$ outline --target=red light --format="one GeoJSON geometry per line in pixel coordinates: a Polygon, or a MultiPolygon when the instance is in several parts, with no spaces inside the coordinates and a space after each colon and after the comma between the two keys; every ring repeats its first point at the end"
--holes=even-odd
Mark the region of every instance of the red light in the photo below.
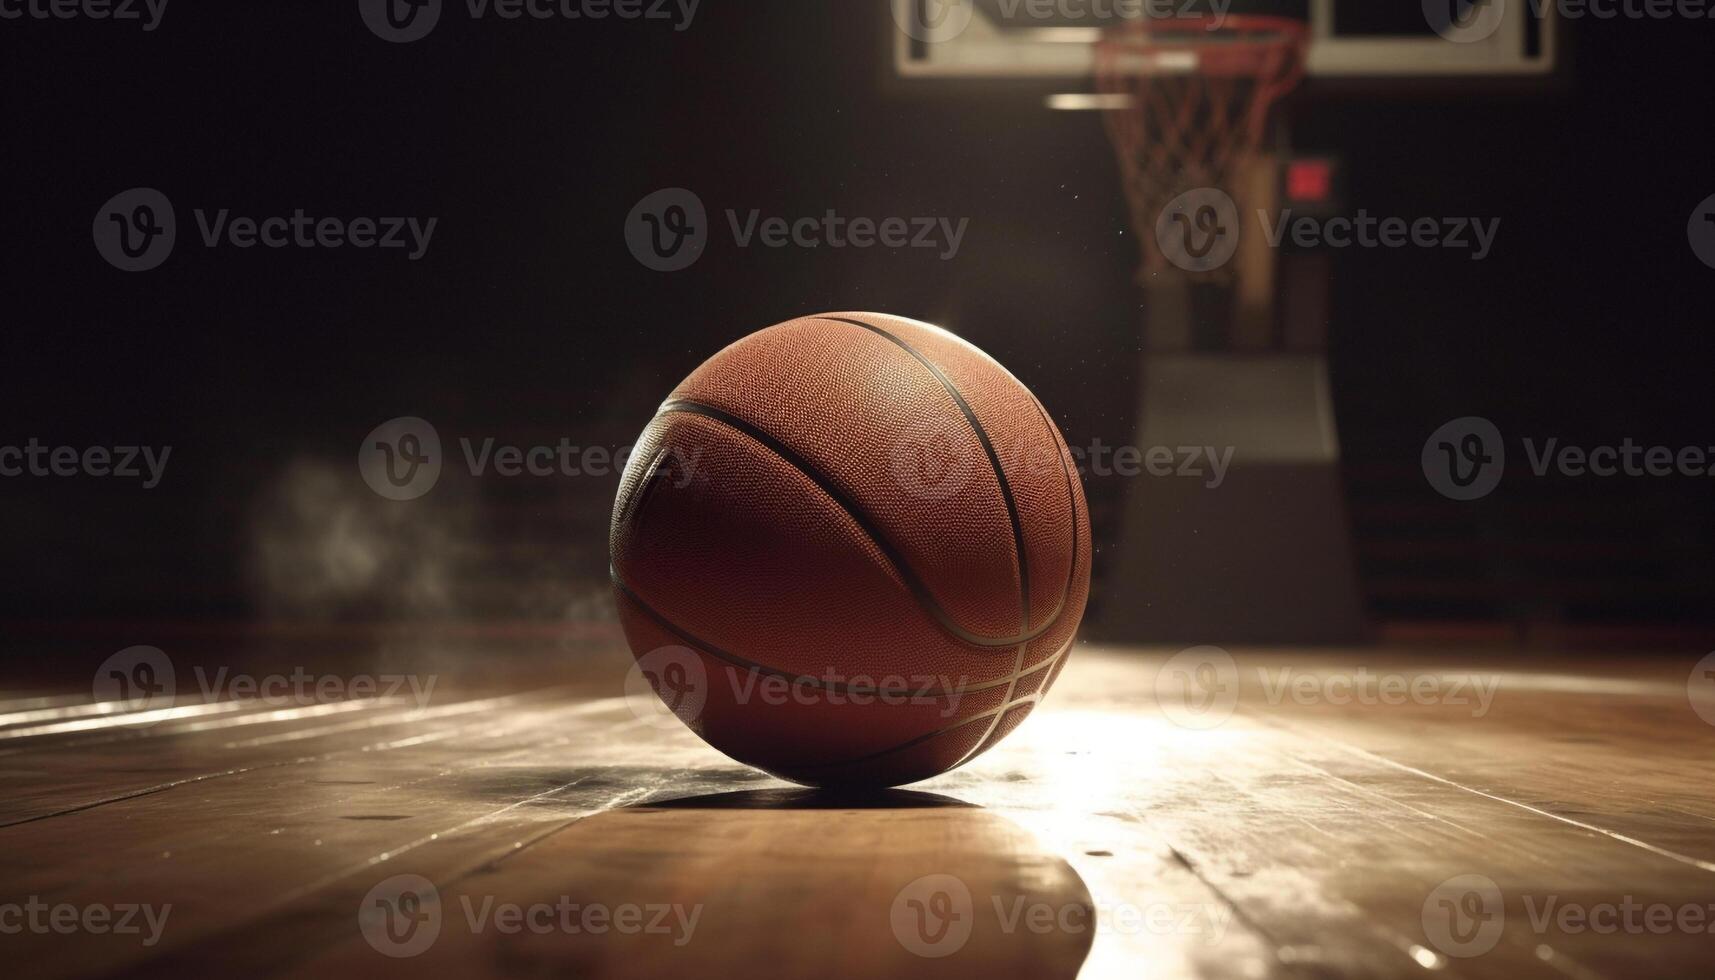
{"type": "Polygon", "coordinates": [[[1288,166],[1286,183],[1287,195],[1290,200],[1317,203],[1325,203],[1331,200],[1333,169],[1330,161],[1321,159],[1292,160],[1288,166]]]}

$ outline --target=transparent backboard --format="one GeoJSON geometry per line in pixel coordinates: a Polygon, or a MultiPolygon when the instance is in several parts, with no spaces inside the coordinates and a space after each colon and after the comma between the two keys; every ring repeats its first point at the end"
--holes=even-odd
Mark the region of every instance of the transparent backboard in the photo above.
{"type": "Polygon", "coordinates": [[[1546,77],[1556,65],[1555,4],[1549,0],[1297,0],[1272,4],[1179,0],[875,0],[891,7],[890,37],[896,74],[906,80],[1004,79],[1049,81],[1085,79],[1092,70],[1092,44],[1115,19],[1195,13],[1285,12],[1307,19],[1311,40],[1306,69],[1313,80],[1467,80],[1546,77]]]}

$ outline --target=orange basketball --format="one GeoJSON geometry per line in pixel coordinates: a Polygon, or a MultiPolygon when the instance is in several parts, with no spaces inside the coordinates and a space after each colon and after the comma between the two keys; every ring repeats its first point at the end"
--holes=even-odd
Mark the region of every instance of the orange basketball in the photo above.
{"type": "Polygon", "coordinates": [[[644,430],[623,477],[612,518],[610,545],[614,588],[627,639],[651,688],[703,739],[735,759],[796,782],[814,785],[898,785],[942,773],[984,752],[1024,720],[1064,666],[1087,601],[1091,548],[1087,509],[1073,459],[1046,410],[1018,380],[977,348],[932,325],[871,312],[802,317],[752,334],[712,357],[678,386],[644,430]]]}

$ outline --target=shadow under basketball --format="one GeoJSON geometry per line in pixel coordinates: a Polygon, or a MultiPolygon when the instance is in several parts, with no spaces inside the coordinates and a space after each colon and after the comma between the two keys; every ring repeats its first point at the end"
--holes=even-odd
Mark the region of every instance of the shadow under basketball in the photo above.
{"type": "Polygon", "coordinates": [[[771,975],[801,977],[1075,977],[1094,939],[1094,907],[1084,883],[1067,863],[1043,850],[1031,834],[997,814],[946,796],[911,791],[853,794],[782,788],[709,794],[609,811],[589,818],[442,890],[444,907],[492,899],[494,905],[573,906],[578,929],[555,928],[504,936],[444,929],[435,951],[442,967],[456,966],[462,955],[515,975],[638,976],[771,975]],[[582,928],[584,909],[600,908],[601,931],[582,928]]]}

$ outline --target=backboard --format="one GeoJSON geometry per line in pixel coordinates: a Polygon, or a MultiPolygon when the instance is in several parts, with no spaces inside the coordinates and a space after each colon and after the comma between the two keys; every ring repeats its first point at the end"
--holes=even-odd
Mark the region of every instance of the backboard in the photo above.
{"type": "MultiPolygon", "coordinates": [[[[1289,0],[1263,7],[1307,19],[1311,37],[1306,67],[1311,83],[1413,81],[1425,83],[1544,78],[1553,72],[1556,62],[1555,4],[1544,0],[1289,0]]],[[[893,23],[888,25],[895,72],[901,80],[1065,83],[1068,92],[1092,72],[1092,44],[1114,20],[1141,15],[1162,16],[1258,9],[1244,0],[921,0],[875,0],[890,5],[893,23]]]]}

